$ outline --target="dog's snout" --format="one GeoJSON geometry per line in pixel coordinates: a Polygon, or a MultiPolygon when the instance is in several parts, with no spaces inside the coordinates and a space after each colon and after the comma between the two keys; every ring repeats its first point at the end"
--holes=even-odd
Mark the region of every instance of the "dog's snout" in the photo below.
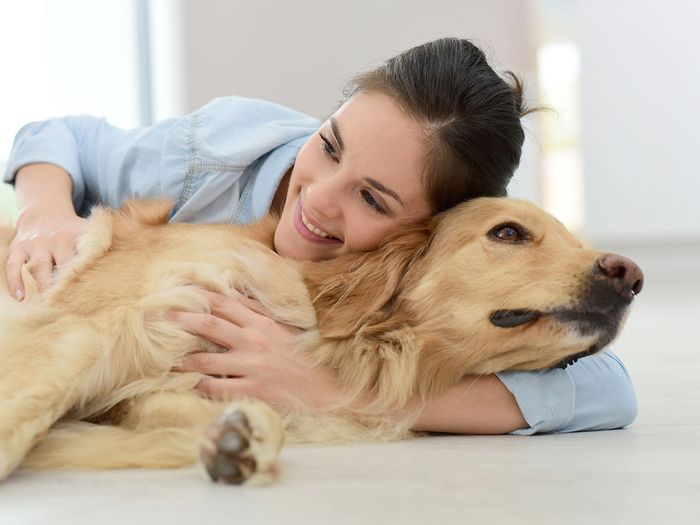
{"type": "Polygon", "coordinates": [[[617,293],[622,297],[632,299],[632,295],[637,295],[642,291],[644,278],[642,272],[638,265],[631,260],[622,256],[615,254],[605,254],[596,259],[597,266],[600,271],[607,279],[617,293]]]}

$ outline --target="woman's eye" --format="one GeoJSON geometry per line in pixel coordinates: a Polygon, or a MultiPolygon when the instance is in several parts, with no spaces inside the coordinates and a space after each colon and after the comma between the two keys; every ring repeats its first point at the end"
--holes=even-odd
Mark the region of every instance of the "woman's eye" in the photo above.
{"type": "Polygon", "coordinates": [[[323,142],[323,148],[327,155],[334,159],[334,160],[338,160],[338,157],[335,149],[329,140],[324,137],[323,134],[319,133],[319,135],[323,142]]]}
{"type": "Polygon", "coordinates": [[[366,203],[375,211],[381,214],[385,214],[386,212],[380,205],[369,191],[365,190],[362,190],[361,194],[366,203]]]}
{"type": "Polygon", "coordinates": [[[491,232],[491,234],[498,239],[503,241],[512,242],[516,242],[521,241],[525,239],[525,237],[518,228],[512,225],[505,225],[494,228],[491,232]]]}

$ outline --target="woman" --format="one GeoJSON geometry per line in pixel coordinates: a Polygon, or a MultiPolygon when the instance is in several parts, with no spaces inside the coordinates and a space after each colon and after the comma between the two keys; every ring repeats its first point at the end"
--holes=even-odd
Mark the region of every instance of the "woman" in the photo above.
{"type": "MultiPolygon", "coordinates": [[[[278,254],[300,260],[322,260],[345,253],[371,250],[400,224],[416,222],[471,197],[505,194],[507,184],[519,162],[524,135],[521,125],[522,89],[514,76],[514,87],[502,80],[488,65],[482,52],[467,40],[443,39],[413,48],[352,81],[344,104],[324,123],[275,104],[233,97],[214,101],[186,118],[168,120],[150,128],[124,131],[92,117],[72,117],[29,124],[18,133],[4,179],[15,184],[19,211],[18,232],[10,248],[6,278],[19,301],[24,295],[19,269],[29,259],[38,264],[35,276],[43,288],[50,283],[52,267],[65,265],[73,256],[75,241],[87,222],[83,217],[96,202],[118,207],[128,197],[170,196],[176,203],[171,221],[250,223],[272,210],[281,216],[273,241],[278,254]]],[[[624,367],[611,352],[581,360],[569,369],[508,373],[465,380],[463,384],[428,402],[416,424],[415,429],[462,433],[527,433],[623,427],[637,415],[635,395],[624,367]]],[[[184,327],[229,349],[225,354],[194,354],[180,368],[209,375],[197,386],[203,395],[215,398],[250,395],[283,409],[292,396],[312,407],[323,408],[339,396],[338,387],[330,371],[313,368],[303,355],[290,350],[291,329],[268,319],[250,302],[237,302],[209,293],[212,314],[172,313],[184,327]]]]}

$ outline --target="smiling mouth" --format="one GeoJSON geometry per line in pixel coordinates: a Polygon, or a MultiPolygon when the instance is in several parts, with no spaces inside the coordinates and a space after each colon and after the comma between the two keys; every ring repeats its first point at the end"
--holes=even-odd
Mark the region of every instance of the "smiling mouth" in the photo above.
{"type": "Polygon", "coordinates": [[[311,222],[304,213],[301,204],[301,198],[298,199],[294,217],[294,226],[301,237],[308,241],[318,244],[342,244],[344,241],[326,232],[311,222]]]}
{"type": "Polygon", "coordinates": [[[306,226],[308,230],[316,235],[325,238],[338,239],[329,234],[314,226],[308,219],[305,215],[302,208],[300,211],[302,223],[306,226]]]}

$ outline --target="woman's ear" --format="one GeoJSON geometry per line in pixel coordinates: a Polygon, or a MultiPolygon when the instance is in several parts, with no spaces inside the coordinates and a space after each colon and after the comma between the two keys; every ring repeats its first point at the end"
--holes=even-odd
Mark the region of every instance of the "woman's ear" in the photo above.
{"type": "Polygon", "coordinates": [[[426,222],[408,227],[408,231],[395,235],[384,242],[377,250],[359,255],[349,255],[327,261],[308,264],[307,278],[321,333],[324,337],[345,338],[357,333],[363,325],[368,328],[384,321],[395,312],[401,292],[408,277],[410,267],[423,257],[428,245],[431,229],[426,222]]]}

